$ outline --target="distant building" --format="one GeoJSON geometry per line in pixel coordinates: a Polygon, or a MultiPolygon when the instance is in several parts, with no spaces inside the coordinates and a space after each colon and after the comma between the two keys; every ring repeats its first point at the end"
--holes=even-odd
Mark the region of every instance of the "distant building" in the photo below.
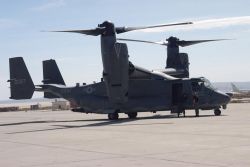
{"type": "Polygon", "coordinates": [[[30,110],[39,110],[40,106],[40,104],[36,104],[34,105],[30,105],[30,110]]]}
{"type": "Polygon", "coordinates": [[[52,111],[61,110],[69,110],[70,106],[69,108],[69,105],[67,101],[62,101],[54,100],[56,101],[52,102],[52,111]]]}
{"type": "Polygon", "coordinates": [[[19,107],[1,107],[0,110],[0,112],[4,112],[13,111],[18,111],[19,109],[19,107]]]}

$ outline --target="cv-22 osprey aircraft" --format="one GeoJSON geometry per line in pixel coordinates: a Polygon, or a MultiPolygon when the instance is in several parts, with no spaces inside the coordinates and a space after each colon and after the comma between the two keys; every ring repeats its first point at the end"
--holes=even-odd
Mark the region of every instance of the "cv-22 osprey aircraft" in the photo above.
{"type": "Polygon", "coordinates": [[[138,112],[152,112],[169,110],[173,113],[185,113],[185,110],[194,109],[197,117],[199,114],[199,110],[214,110],[215,115],[221,115],[220,107],[225,109],[230,99],[228,95],[214,89],[206,78],[178,78],[171,76],[159,71],[151,71],[132,64],[129,60],[128,48],[126,44],[117,42],[116,34],[122,33],[134,30],[164,26],[182,25],[191,23],[185,23],[143,27],[117,27],[109,21],[105,21],[96,28],[87,30],[80,30],[58,31],[56,32],[66,32],[79,33],[88,35],[101,36],[101,48],[103,67],[103,77],[100,82],[86,85],[77,85],[73,87],[67,87],[54,60],[47,60],[43,62],[43,84],[35,86],[32,80],[22,57],[10,58],[10,81],[11,99],[31,99],[34,91],[43,91],[45,98],[63,98],[71,102],[72,111],[86,113],[90,113],[107,114],[110,120],[117,120],[119,117],[119,113],[123,113],[127,114],[129,118],[136,118],[138,112]]]}

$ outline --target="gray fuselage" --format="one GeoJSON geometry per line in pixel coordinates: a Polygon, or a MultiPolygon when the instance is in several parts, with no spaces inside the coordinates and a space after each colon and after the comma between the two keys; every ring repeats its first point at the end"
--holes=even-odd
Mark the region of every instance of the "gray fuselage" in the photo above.
{"type": "Polygon", "coordinates": [[[71,107],[81,109],[82,112],[89,113],[99,113],[101,114],[117,112],[123,113],[134,112],[159,111],[166,110],[172,110],[177,107],[183,109],[208,109],[221,108],[219,107],[225,105],[230,101],[230,97],[225,94],[204,86],[204,84],[198,85],[196,81],[192,81],[192,79],[180,80],[175,81],[165,80],[129,80],[128,102],[114,105],[111,101],[110,103],[106,90],[105,83],[101,82],[88,85],[71,87],[60,87],[48,85],[48,89],[45,90],[61,97],[70,101],[73,106],[71,107]],[[198,86],[195,89],[194,85],[198,86]],[[194,95],[196,99],[194,99],[194,95]]]}

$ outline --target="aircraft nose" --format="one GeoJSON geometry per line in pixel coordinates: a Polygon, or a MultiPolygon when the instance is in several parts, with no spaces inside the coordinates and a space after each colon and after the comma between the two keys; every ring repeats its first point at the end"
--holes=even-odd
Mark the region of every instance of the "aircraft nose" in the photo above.
{"type": "Polygon", "coordinates": [[[231,96],[230,96],[226,94],[225,95],[224,94],[226,103],[229,103],[231,100],[231,96]]]}
{"type": "Polygon", "coordinates": [[[219,100],[220,98],[219,102],[220,100],[222,104],[228,104],[230,102],[231,98],[230,96],[224,93],[220,92],[218,92],[219,96],[219,100]]]}

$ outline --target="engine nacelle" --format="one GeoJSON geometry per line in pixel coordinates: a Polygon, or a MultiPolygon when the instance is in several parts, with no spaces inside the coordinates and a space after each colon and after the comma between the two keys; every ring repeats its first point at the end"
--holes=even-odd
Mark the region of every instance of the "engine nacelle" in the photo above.
{"type": "Polygon", "coordinates": [[[168,54],[166,68],[173,68],[177,70],[182,70],[184,71],[183,74],[177,76],[177,77],[184,78],[189,77],[189,61],[188,54],[186,53],[179,53],[179,48],[175,46],[171,47],[168,47],[167,52],[168,50],[168,54]]]}
{"type": "Polygon", "coordinates": [[[185,77],[187,77],[188,79],[189,75],[189,66],[190,62],[189,64],[189,58],[187,53],[179,53],[180,65],[180,69],[183,69],[185,71],[184,76],[185,77]]]}
{"type": "Polygon", "coordinates": [[[127,45],[123,43],[115,43],[113,50],[113,54],[111,59],[109,59],[109,64],[108,68],[104,74],[103,72],[103,78],[106,85],[108,95],[111,102],[118,105],[127,102],[128,98],[128,89],[129,71],[129,67],[128,52],[127,45]]]}

